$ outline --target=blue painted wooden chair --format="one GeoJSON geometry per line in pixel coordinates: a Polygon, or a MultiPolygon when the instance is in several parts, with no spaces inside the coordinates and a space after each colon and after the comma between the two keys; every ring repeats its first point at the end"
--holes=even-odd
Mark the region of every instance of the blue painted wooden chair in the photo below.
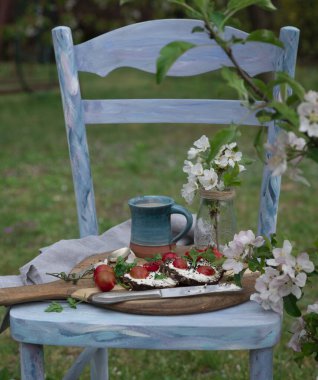
{"type": "MultiPolygon", "coordinates": [[[[258,125],[258,121],[243,108],[238,100],[182,100],[178,99],[142,100],[82,100],[78,77],[78,71],[89,72],[104,76],[116,68],[126,66],[155,73],[155,62],[161,48],[173,40],[185,40],[206,46],[189,51],[174,65],[169,74],[173,76],[190,76],[214,70],[229,64],[227,57],[204,33],[191,33],[192,29],[200,23],[196,20],[158,20],[131,25],[105,34],[79,45],[73,45],[71,32],[68,27],[58,27],[53,30],[53,37],[60,82],[76,197],[80,232],[81,237],[98,232],[93,190],[86,137],[85,125],[103,123],[190,123],[225,124],[244,119],[246,125],[258,125]]],[[[86,348],[63,379],[76,379],[87,362],[91,361],[91,379],[108,379],[107,360],[107,348],[118,348],[186,350],[250,350],[250,378],[254,380],[272,380],[272,363],[273,347],[280,340],[281,320],[277,313],[263,311],[255,302],[248,302],[238,306],[215,312],[181,316],[152,316],[132,315],[109,311],[84,304],[79,305],[78,310],[68,309],[61,313],[44,313],[47,303],[33,303],[12,307],[10,316],[12,337],[20,343],[22,379],[44,379],[43,345],[81,346],[86,348]]],[[[281,28],[280,38],[286,46],[283,50],[268,44],[251,43],[235,47],[234,51],[237,61],[251,75],[272,71],[284,71],[294,75],[299,31],[292,27],[281,28]]],[[[267,235],[275,231],[280,185],[280,178],[272,177],[269,169],[265,166],[262,184],[259,217],[259,233],[267,235]]],[[[279,129],[271,124],[268,128],[268,139],[273,142],[279,129]]],[[[245,33],[231,28],[226,28],[227,35],[245,36],[245,33]]]]}

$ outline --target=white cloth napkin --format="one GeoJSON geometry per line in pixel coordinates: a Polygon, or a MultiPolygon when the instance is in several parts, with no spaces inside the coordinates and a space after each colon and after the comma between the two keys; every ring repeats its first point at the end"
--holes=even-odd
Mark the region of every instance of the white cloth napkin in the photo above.
{"type": "MultiPolygon", "coordinates": [[[[62,240],[55,243],[50,246],[40,249],[41,253],[28,263],[20,268],[20,275],[12,276],[0,276],[0,288],[45,283],[55,281],[55,277],[46,274],[47,272],[51,273],[68,272],[78,263],[87,257],[92,255],[114,250],[120,248],[129,246],[130,236],[131,221],[127,220],[98,236],[89,236],[79,239],[62,240]]],[[[174,236],[183,229],[185,225],[185,219],[181,215],[175,214],[171,218],[172,232],[174,236]]],[[[178,244],[187,245],[192,244],[193,240],[193,226],[186,236],[177,242],[178,244]]]]}

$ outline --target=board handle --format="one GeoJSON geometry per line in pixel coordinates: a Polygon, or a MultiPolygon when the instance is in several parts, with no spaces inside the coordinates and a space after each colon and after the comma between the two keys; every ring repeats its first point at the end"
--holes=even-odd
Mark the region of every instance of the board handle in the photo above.
{"type": "Polygon", "coordinates": [[[50,283],[34,285],[28,285],[16,287],[4,288],[0,288],[0,306],[6,306],[28,302],[35,301],[39,301],[51,299],[64,299],[75,290],[71,286],[67,285],[66,287],[61,286],[57,286],[57,281],[53,281],[55,282],[50,283]]]}

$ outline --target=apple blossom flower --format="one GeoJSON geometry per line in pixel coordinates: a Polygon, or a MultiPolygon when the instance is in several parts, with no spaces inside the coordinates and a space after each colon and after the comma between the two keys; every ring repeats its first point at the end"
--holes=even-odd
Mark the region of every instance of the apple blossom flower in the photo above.
{"type": "Polygon", "coordinates": [[[218,182],[218,176],[216,172],[212,168],[210,169],[206,169],[203,171],[203,175],[198,177],[198,180],[205,190],[210,190],[216,187],[218,182]]]}
{"type": "Polygon", "coordinates": [[[288,343],[287,346],[291,348],[296,352],[300,352],[301,350],[301,343],[304,339],[306,337],[307,333],[305,329],[305,323],[303,319],[304,318],[297,318],[293,325],[292,324],[291,332],[294,334],[288,343]]]}
{"type": "Polygon", "coordinates": [[[288,133],[287,131],[288,141],[288,145],[298,151],[303,151],[306,145],[306,141],[305,139],[301,137],[297,137],[294,132],[289,131],[288,133]]]}
{"type": "Polygon", "coordinates": [[[314,304],[308,305],[307,309],[307,313],[314,313],[318,314],[318,302],[317,300],[314,304]]]}
{"type": "Polygon", "coordinates": [[[318,137],[318,98],[317,93],[313,91],[309,91],[304,97],[305,101],[300,104],[297,109],[300,121],[300,126],[299,130],[302,132],[307,133],[309,137],[318,137]]]}
{"type": "Polygon", "coordinates": [[[296,261],[296,259],[291,255],[292,247],[290,241],[286,240],[283,243],[283,247],[281,248],[277,248],[273,249],[273,254],[274,258],[272,259],[267,259],[266,264],[272,266],[277,266],[282,265],[283,270],[287,271],[295,265],[296,261]]]}
{"type": "Polygon", "coordinates": [[[203,135],[200,139],[196,140],[193,144],[198,150],[200,152],[204,152],[208,149],[210,148],[210,143],[208,138],[206,137],[208,136],[203,135]]]}
{"type": "Polygon", "coordinates": [[[188,150],[187,157],[190,160],[194,159],[198,156],[199,152],[199,150],[192,147],[188,150]]]}
{"type": "Polygon", "coordinates": [[[190,174],[192,174],[194,176],[199,176],[203,175],[204,171],[203,167],[201,163],[198,163],[194,164],[191,168],[190,174]]]}
{"type": "Polygon", "coordinates": [[[279,176],[283,174],[287,169],[287,154],[286,150],[288,139],[286,132],[281,132],[277,138],[274,144],[265,143],[265,147],[270,154],[267,162],[269,167],[272,172],[272,176],[279,176]]]}
{"type": "Polygon", "coordinates": [[[255,235],[252,230],[247,230],[249,231],[240,231],[239,233],[234,235],[234,241],[239,242],[244,245],[251,245],[257,247],[259,247],[263,245],[265,240],[264,239],[262,236],[258,236],[256,239],[255,235]]]}
{"type": "Polygon", "coordinates": [[[188,204],[191,204],[193,201],[195,194],[198,189],[198,186],[196,182],[194,181],[189,180],[189,182],[183,185],[182,189],[181,190],[181,194],[188,204]]]}

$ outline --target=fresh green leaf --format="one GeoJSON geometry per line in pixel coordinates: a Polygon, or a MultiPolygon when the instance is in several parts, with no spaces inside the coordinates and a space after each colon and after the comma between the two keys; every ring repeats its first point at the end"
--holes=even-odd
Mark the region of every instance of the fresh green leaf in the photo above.
{"type": "Polygon", "coordinates": [[[262,269],[260,263],[256,257],[249,259],[248,264],[248,268],[253,272],[260,271],[262,269]]]}
{"type": "Polygon", "coordinates": [[[289,294],[289,295],[284,297],[283,299],[284,303],[284,308],[287,313],[291,316],[295,317],[299,317],[301,316],[301,312],[297,305],[297,299],[293,294],[289,294]]]}
{"type": "Polygon", "coordinates": [[[154,278],[157,280],[167,279],[166,278],[168,277],[162,273],[156,273],[154,278]]]}
{"type": "Polygon", "coordinates": [[[78,304],[82,302],[82,301],[77,300],[71,297],[68,297],[67,300],[68,304],[70,308],[76,309],[78,304]]]}
{"type": "Polygon", "coordinates": [[[210,13],[210,19],[213,25],[217,27],[217,29],[221,30],[221,32],[224,28],[224,23],[226,20],[224,13],[218,12],[219,11],[215,11],[210,13]]]}
{"type": "Polygon", "coordinates": [[[151,262],[158,261],[162,259],[162,255],[158,253],[157,255],[156,253],[156,255],[152,257],[146,258],[144,259],[148,262],[151,262]]]}
{"type": "Polygon", "coordinates": [[[245,270],[243,270],[237,274],[234,274],[234,281],[237,286],[242,287],[242,280],[244,273],[245,270]]]}
{"type": "Polygon", "coordinates": [[[318,343],[312,342],[306,342],[301,345],[301,349],[302,353],[306,356],[309,356],[318,351],[318,343]]]}
{"type": "Polygon", "coordinates": [[[133,263],[126,263],[124,259],[121,257],[119,257],[116,262],[114,269],[114,271],[116,279],[120,279],[123,275],[131,270],[131,268],[132,268],[137,265],[137,261],[135,259],[133,263]]]}
{"type": "Polygon", "coordinates": [[[266,132],[267,127],[262,127],[260,128],[259,128],[254,140],[254,146],[258,156],[260,159],[260,160],[264,162],[265,157],[264,148],[264,143],[266,132]]]}
{"type": "Polygon", "coordinates": [[[262,124],[270,122],[273,118],[274,115],[273,111],[263,109],[259,111],[258,111],[255,116],[256,116],[260,123],[262,124]]]}
{"type": "Polygon", "coordinates": [[[286,121],[292,125],[293,127],[298,128],[299,124],[299,117],[296,110],[295,110],[291,108],[285,103],[280,102],[276,101],[271,101],[270,105],[276,112],[273,118],[281,120],[286,121]]]}
{"type": "Polygon", "coordinates": [[[210,140],[210,152],[208,157],[207,160],[209,162],[213,160],[220,150],[222,146],[230,143],[236,140],[236,138],[240,135],[236,126],[231,126],[231,127],[219,130],[213,137],[214,138],[210,140]]]}
{"type": "Polygon", "coordinates": [[[271,44],[277,46],[281,48],[284,48],[284,44],[278,39],[272,31],[264,29],[260,29],[250,33],[249,35],[246,39],[247,42],[261,42],[271,44]]]}
{"type": "Polygon", "coordinates": [[[190,49],[194,48],[197,45],[184,41],[175,41],[168,44],[161,49],[159,57],[157,60],[157,70],[156,75],[157,83],[161,83],[164,78],[171,67],[180,56],[190,49]]]}
{"type": "Polygon", "coordinates": [[[59,313],[63,311],[63,307],[62,306],[59,302],[55,301],[52,301],[49,306],[45,309],[45,312],[57,312],[59,313]]]}
{"type": "Polygon", "coordinates": [[[237,186],[241,184],[241,181],[237,179],[240,172],[239,167],[240,166],[236,163],[234,167],[234,168],[228,170],[224,173],[223,178],[224,184],[226,188],[228,187],[237,186]]]}
{"type": "Polygon", "coordinates": [[[307,151],[307,157],[314,161],[318,163],[318,147],[310,145],[309,144],[307,151]]]}
{"type": "Polygon", "coordinates": [[[203,27],[197,26],[192,29],[192,33],[201,32],[205,32],[205,29],[203,27]]]}
{"type": "Polygon", "coordinates": [[[228,3],[226,11],[232,15],[237,12],[248,7],[252,5],[255,5],[269,11],[273,11],[277,8],[272,4],[271,0],[230,0],[228,3]]]}
{"type": "MultiPolygon", "coordinates": [[[[286,73],[284,72],[277,72],[276,74],[276,78],[268,84],[269,88],[273,88],[277,85],[281,85],[283,84],[288,85],[292,90],[294,95],[295,94],[301,100],[303,99],[305,94],[305,90],[303,86],[293,78],[286,73]]],[[[286,98],[287,100],[287,95],[286,98]]]]}
{"type": "Polygon", "coordinates": [[[244,80],[232,69],[228,67],[223,67],[221,70],[221,74],[222,76],[226,81],[229,87],[231,87],[236,90],[240,99],[247,100],[249,96],[248,91],[245,86],[244,80]]]}

